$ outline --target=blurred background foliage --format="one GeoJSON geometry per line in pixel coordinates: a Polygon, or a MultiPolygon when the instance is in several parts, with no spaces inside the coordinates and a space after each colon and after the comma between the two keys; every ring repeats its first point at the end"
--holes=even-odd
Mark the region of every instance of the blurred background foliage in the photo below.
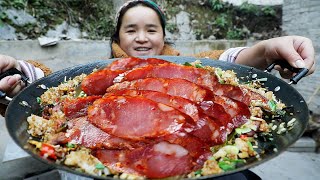
{"type": "MultiPolygon", "coordinates": [[[[187,12],[190,16],[191,27],[197,39],[206,39],[212,37],[215,39],[244,39],[253,38],[259,40],[279,36],[281,35],[281,22],[282,8],[275,6],[261,6],[245,3],[240,6],[236,6],[217,0],[154,0],[162,6],[166,14],[168,21],[166,29],[172,33],[180,33],[175,20],[176,15],[183,10],[187,12]]],[[[16,31],[25,34],[30,39],[34,39],[42,35],[45,35],[48,30],[65,21],[70,25],[74,26],[79,28],[81,32],[85,32],[88,34],[87,39],[101,39],[112,36],[114,28],[114,20],[116,12],[114,9],[112,0],[15,0],[2,0],[0,5],[4,8],[13,8],[23,10],[37,19],[37,23],[20,26],[13,24],[4,12],[0,12],[0,26],[6,23],[14,27],[16,31]]]]}

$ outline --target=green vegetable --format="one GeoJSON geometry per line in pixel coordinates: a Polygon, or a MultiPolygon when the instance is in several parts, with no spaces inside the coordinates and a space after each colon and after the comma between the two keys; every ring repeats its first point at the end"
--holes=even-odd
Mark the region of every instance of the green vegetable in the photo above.
{"type": "Polygon", "coordinates": [[[244,163],[245,161],[246,160],[238,159],[233,160],[228,158],[223,158],[223,160],[219,162],[218,163],[219,167],[225,171],[232,170],[234,170],[235,169],[237,164],[240,163],[244,163]]]}
{"type": "Polygon", "coordinates": [[[222,78],[222,69],[218,68],[216,68],[216,72],[215,70],[216,75],[218,78],[218,80],[220,84],[224,84],[225,82],[222,78]]]}
{"type": "Polygon", "coordinates": [[[216,68],[216,71],[217,75],[221,77],[222,75],[222,69],[218,68],[216,68]]]}
{"type": "Polygon", "coordinates": [[[182,65],[188,66],[192,66],[193,65],[188,62],[186,62],[182,65]]]}
{"type": "Polygon", "coordinates": [[[195,64],[195,67],[198,68],[205,68],[200,64],[195,64]]]}
{"type": "Polygon", "coordinates": [[[41,98],[39,97],[36,98],[38,104],[42,103],[41,102],[41,98]]]}
{"type": "Polygon", "coordinates": [[[236,165],[236,163],[227,161],[220,161],[218,164],[220,168],[224,170],[225,171],[231,170],[235,169],[236,165]]]}
{"type": "Polygon", "coordinates": [[[244,134],[249,132],[253,130],[249,129],[251,128],[245,127],[240,128],[242,127],[238,128],[236,128],[235,131],[237,134],[244,134]]]}
{"type": "Polygon", "coordinates": [[[276,106],[277,108],[275,101],[271,100],[267,102],[269,103],[268,104],[271,109],[271,111],[274,111],[272,112],[276,111],[276,106]]]}
{"type": "Polygon", "coordinates": [[[75,144],[73,144],[69,142],[68,142],[66,146],[69,148],[75,148],[75,144]]]}
{"type": "Polygon", "coordinates": [[[202,171],[200,168],[199,170],[195,171],[195,175],[201,175],[202,171]]]}
{"type": "Polygon", "coordinates": [[[249,141],[247,141],[248,146],[251,151],[253,151],[254,150],[251,142],[249,141]]]}
{"type": "Polygon", "coordinates": [[[99,163],[95,165],[95,168],[99,170],[102,170],[106,167],[101,163],[99,163]]]}

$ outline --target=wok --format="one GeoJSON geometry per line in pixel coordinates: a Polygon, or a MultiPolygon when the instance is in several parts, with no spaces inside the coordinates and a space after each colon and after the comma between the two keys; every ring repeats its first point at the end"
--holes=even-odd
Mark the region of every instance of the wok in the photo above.
{"type": "MultiPolygon", "coordinates": [[[[277,156],[301,137],[307,125],[309,112],[305,101],[301,95],[292,87],[284,81],[272,75],[251,67],[219,61],[216,61],[208,59],[200,59],[203,65],[207,65],[232,70],[237,73],[237,77],[245,77],[243,81],[247,81],[253,74],[257,74],[257,78],[267,78],[268,80],[264,84],[268,89],[273,91],[276,96],[284,103],[291,108],[291,114],[286,114],[283,119],[286,122],[295,117],[297,120],[292,130],[280,135],[274,133],[274,142],[260,142],[265,146],[266,152],[262,155],[260,160],[253,158],[248,159],[246,164],[238,167],[234,170],[219,174],[201,177],[198,179],[204,179],[217,177],[227,175],[246,170],[265,162],[277,156]],[[280,91],[274,91],[274,89],[279,86],[280,87],[280,91]],[[278,151],[273,151],[275,147],[278,151]]],[[[57,86],[66,79],[72,78],[83,73],[90,74],[93,69],[109,64],[113,59],[109,60],[97,61],[83,65],[80,65],[62,70],[56,72],[33,83],[20,92],[10,103],[5,116],[7,129],[10,135],[16,143],[34,158],[40,161],[62,170],[79,175],[95,178],[103,178],[79,172],[66,166],[56,164],[52,161],[41,158],[35,151],[35,148],[27,142],[30,136],[27,132],[28,124],[26,120],[31,113],[36,114],[40,112],[40,107],[36,100],[45,90],[37,87],[42,84],[48,87],[57,86]],[[31,106],[21,106],[19,102],[25,101],[31,106]]],[[[182,64],[186,62],[192,62],[197,59],[190,57],[160,56],[155,56],[155,57],[182,64]]],[[[114,179],[111,177],[104,177],[104,179],[114,179]]]]}

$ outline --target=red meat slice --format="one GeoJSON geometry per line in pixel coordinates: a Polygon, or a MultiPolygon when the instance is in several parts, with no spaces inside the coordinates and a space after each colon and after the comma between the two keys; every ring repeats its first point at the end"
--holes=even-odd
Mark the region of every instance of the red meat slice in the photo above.
{"type": "Polygon", "coordinates": [[[214,102],[223,106],[224,110],[229,114],[232,119],[232,123],[233,127],[232,128],[241,126],[242,124],[246,123],[248,119],[249,119],[251,114],[249,109],[247,105],[241,102],[227,97],[221,96],[215,96],[214,98],[214,102]]]}
{"type": "Polygon", "coordinates": [[[157,103],[144,97],[114,96],[108,96],[97,100],[88,109],[88,118],[90,122],[104,131],[112,135],[123,138],[135,140],[142,140],[146,138],[157,137],[164,135],[169,134],[181,129],[186,120],[182,113],[173,108],[161,103],[157,103]]]}
{"type": "Polygon", "coordinates": [[[110,149],[131,149],[140,147],[145,146],[145,142],[138,141],[140,142],[127,140],[117,137],[113,136],[103,131],[92,124],[88,121],[87,122],[87,117],[82,117],[80,118],[72,119],[72,120],[68,122],[68,130],[66,134],[65,135],[68,139],[68,141],[74,144],[80,144],[88,148],[95,149],[103,148],[110,149]]]}
{"type": "Polygon", "coordinates": [[[150,178],[162,178],[179,175],[184,174],[191,172],[193,166],[192,162],[192,158],[189,153],[188,150],[181,146],[176,144],[171,144],[167,142],[160,142],[149,148],[145,148],[130,154],[128,158],[133,160],[133,168],[138,172],[150,178]]]}
{"type": "Polygon", "coordinates": [[[116,77],[127,70],[133,69],[133,68],[145,66],[151,64],[157,64],[170,63],[170,62],[160,59],[153,58],[143,59],[132,57],[128,58],[125,58],[114,61],[106,67],[103,69],[96,72],[94,72],[89,75],[82,81],[81,86],[82,90],[88,95],[102,95],[104,94],[106,89],[113,84],[114,84],[114,78],[116,77]]]}
{"type": "Polygon", "coordinates": [[[124,75],[121,81],[130,81],[138,79],[151,78],[178,78],[187,80],[196,84],[211,91],[216,95],[222,95],[239,101],[249,105],[251,101],[254,99],[266,101],[264,97],[248,89],[245,89],[241,87],[228,84],[220,84],[217,77],[209,71],[205,69],[192,67],[193,66],[186,66],[170,63],[172,64],[166,64],[160,64],[156,65],[154,64],[138,68],[133,69],[124,73],[124,75]]]}
{"type": "MultiPolygon", "coordinates": [[[[224,127],[222,130],[221,125],[218,120],[207,117],[203,112],[203,110],[199,108],[199,106],[191,101],[177,96],[173,96],[159,92],[155,91],[143,90],[133,90],[125,89],[123,90],[115,91],[112,93],[107,94],[104,96],[116,95],[120,95],[127,96],[125,95],[134,96],[141,96],[147,98],[156,102],[162,103],[172,107],[180,111],[189,116],[194,120],[195,124],[193,123],[189,124],[189,128],[185,127],[185,130],[204,141],[210,143],[214,145],[223,143],[226,139],[226,132],[224,127]]],[[[216,114],[213,118],[221,118],[221,121],[228,121],[232,122],[230,115],[225,112],[222,106],[215,104],[221,109],[207,109],[213,111],[218,111],[216,112],[209,112],[212,114],[216,114]]]]}
{"type": "Polygon", "coordinates": [[[106,89],[110,86],[114,84],[113,81],[115,77],[124,72],[125,71],[121,70],[112,71],[108,69],[104,69],[90,74],[86,77],[83,80],[81,84],[81,89],[88,95],[101,95],[105,94],[106,89]]]}
{"type": "Polygon", "coordinates": [[[168,64],[150,65],[139,68],[136,68],[126,72],[124,75],[123,81],[130,81],[138,79],[151,78],[151,77],[156,78],[181,78],[199,85],[212,91],[214,87],[218,82],[218,80],[216,76],[211,74],[209,71],[201,68],[197,68],[190,66],[186,66],[170,63],[171,64],[166,63],[168,64]]]}
{"type": "Polygon", "coordinates": [[[187,115],[191,117],[195,122],[199,120],[199,116],[198,107],[196,104],[189,100],[181,97],[176,96],[172,96],[161,92],[148,90],[140,90],[128,89],[124,89],[122,90],[114,91],[110,93],[105,94],[105,96],[115,95],[119,96],[134,96],[132,97],[139,96],[144,97],[156,102],[164,104],[174,108],[187,115]]]}
{"type": "Polygon", "coordinates": [[[194,102],[199,102],[203,101],[206,97],[211,95],[210,91],[207,90],[193,83],[183,79],[177,79],[155,78],[147,78],[145,79],[141,79],[130,81],[126,81],[119,83],[117,83],[107,89],[107,92],[111,92],[123,89],[149,90],[156,91],[168,94],[173,96],[177,96],[190,100],[194,102]]]}
{"type": "Polygon", "coordinates": [[[122,150],[97,150],[93,151],[93,154],[108,167],[113,170],[118,171],[144,176],[148,178],[162,178],[179,175],[186,174],[192,171],[195,165],[191,156],[188,150],[181,145],[173,144],[163,141],[162,141],[152,145],[130,151],[122,150]]]}
{"type": "Polygon", "coordinates": [[[130,57],[128,58],[124,58],[114,61],[105,68],[105,69],[109,69],[113,71],[116,70],[128,70],[139,67],[145,66],[151,64],[159,64],[170,63],[170,62],[165,60],[154,58],[143,59],[134,57],[130,57]]]}
{"type": "Polygon", "coordinates": [[[226,141],[227,133],[226,129],[223,125],[222,127],[217,120],[213,118],[211,118],[207,116],[202,116],[202,118],[198,121],[197,121],[196,125],[190,133],[191,134],[195,136],[208,143],[208,145],[212,145],[210,146],[221,144],[225,142],[226,141]]]}
{"type": "Polygon", "coordinates": [[[217,84],[213,90],[213,93],[218,96],[225,96],[241,102],[249,106],[252,100],[260,100],[263,102],[267,102],[268,100],[264,97],[258,93],[254,92],[251,90],[247,88],[239,86],[236,86],[228,84],[217,84]]]}
{"type": "Polygon", "coordinates": [[[67,100],[63,102],[63,110],[66,117],[70,119],[76,118],[87,115],[87,107],[92,104],[95,100],[101,98],[101,96],[88,96],[86,97],[82,97],[70,100],[71,99],[67,99],[67,100]]]}

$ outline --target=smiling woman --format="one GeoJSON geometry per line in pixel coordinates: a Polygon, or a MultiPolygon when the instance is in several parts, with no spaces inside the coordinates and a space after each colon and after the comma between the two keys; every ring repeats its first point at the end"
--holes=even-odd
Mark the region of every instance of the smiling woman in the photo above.
{"type": "MultiPolygon", "coordinates": [[[[165,16],[160,7],[151,0],[131,0],[126,3],[119,9],[116,20],[116,27],[114,35],[111,38],[112,57],[119,58],[137,56],[163,55],[178,56],[181,54],[165,41],[165,27],[166,25],[165,16]]],[[[245,47],[231,48],[225,51],[223,50],[212,50],[188,56],[193,56],[199,58],[207,58],[214,59],[251,66],[258,68],[263,69],[276,60],[281,59],[288,61],[291,66],[297,68],[305,68],[309,69],[309,74],[313,73],[315,68],[314,53],[312,42],[307,38],[295,36],[288,36],[286,37],[282,37],[264,40],[249,48],[245,47]]],[[[288,78],[293,77],[292,73],[280,69],[281,76],[288,78]]]]}
{"type": "Polygon", "coordinates": [[[120,46],[124,51],[133,56],[137,56],[154,55],[160,54],[163,48],[164,44],[164,32],[160,22],[160,20],[156,12],[151,9],[147,7],[141,6],[137,6],[128,10],[123,17],[123,22],[120,27],[119,38],[120,42],[120,46]]]}

